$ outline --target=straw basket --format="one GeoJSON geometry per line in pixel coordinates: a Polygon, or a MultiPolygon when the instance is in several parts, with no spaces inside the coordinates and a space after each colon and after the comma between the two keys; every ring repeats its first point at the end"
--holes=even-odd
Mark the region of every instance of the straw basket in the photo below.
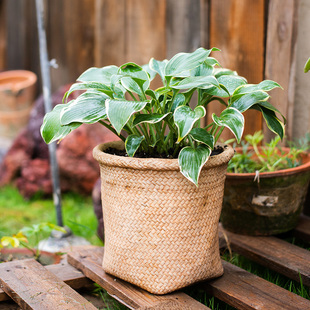
{"type": "Polygon", "coordinates": [[[152,293],[159,294],[165,294],[199,281],[220,276],[223,272],[219,254],[218,237],[218,223],[221,210],[227,163],[234,154],[232,147],[226,146],[223,153],[211,157],[201,171],[198,188],[189,181],[180,173],[177,159],[132,158],[112,155],[103,152],[109,147],[120,149],[124,147],[121,141],[99,145],[94,150],[94,158],[99,162],[101,171],[103,215],[105,231],[105,249],[103,261],[103,268],[106,272],[138,286],[152,293]]]}

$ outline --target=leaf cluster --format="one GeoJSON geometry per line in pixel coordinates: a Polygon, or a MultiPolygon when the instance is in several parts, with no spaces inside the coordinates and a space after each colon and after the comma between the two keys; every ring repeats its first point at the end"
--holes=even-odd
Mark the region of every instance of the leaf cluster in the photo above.
{"type": "Polygon", "coordinates": [[[262,147],[258,147],[264,138],[263,132],[259,131],[251,135],[246,135],[245,138],[246,142],[244,141],[241,142],[241,151],[235,154],[228,165],[228,172],[239,173],[253,173],[257,171],[262,172],[268,172],[280,170],[297,167],[297,166],[301,165],[301,160],[300,155],[309,149],[309,140],[302,139],[296,143],[290,143],[290,149],[288,153],[279,146],[280,139],[277,135],[270,143],[265,143],[262,147]]]}
{"type": "Polygon", "coordinates": [[[119,67],[115,66],[108,66],[101,68],[91,68],[85,71],[71,87],[64,97],[63,103],[58,105],[45,116],[41,129],[41,133],[46,143],[60,140],[82,124],[100,123],[119,136],[124,142],[128,156],[134,156],[136,152],[142,152],[151,157],[156,153],[169,158],[178,158],[181,173],[188,179],[198,186],[199,172],[210,156],[213,148],[225,127],[231,131],[239,142],[244,131],[244,118],[243,113],[249,109],[261,111],[269,129],[283,138],[285,118],[282,122],[275,113],[281,113],[268,102],[270,90],[280,86],[276,82],[265,80],[258,84],[248,84],[245,78],[241,77],[234,71],[223,69],[215,58],[209,56],[212,51],[218,51],[217,47],[210,49],[199,48],[191,53],[178,53],[169,60],[158,61],[152,58],[147,65],[141,66],[134,63],[127,63],[119,67]],[[211,104],[222,104],[223,110],[219,115],[213,114],[211,122],[203,127],[201,120],[205,118],[207,106],[211,104]],[[162,82],[162,87],[153,90],[150,85],[155,76],[159,76],[162,82]],[[85,91],[74,100],[68,102],[68,97],[73,91],[85,91]],[[197,98],[194,103],[192,98],[197,98]]]}

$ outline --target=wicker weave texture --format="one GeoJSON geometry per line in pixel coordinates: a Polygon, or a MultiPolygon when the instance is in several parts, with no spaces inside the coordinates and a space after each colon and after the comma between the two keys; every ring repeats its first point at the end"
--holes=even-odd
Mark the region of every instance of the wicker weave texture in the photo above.
{"type": "Polygon", "coordinates": [[[218,223],[222,205],[223,191],[227,164],[234,151],[229,147],[221,154],[211,158],[210,168],[206,163],[201,172],[198,188],[184,177],[179,171],[177,160],[171,160],[151,159],[137,159],[138,163],[133,164],[131,158],[121,158],[121,163],[117,167],[117,160],[112,166],[110,157],[120,157],[107,154],[101,151],[107,146],[100,145],[94,151],[94,156],[100,163],[102,182],[102,192],[103,212],[105,231],[105,252],[103,262],[103,268],[106,272],[136,285],[152,293],[159,294],[165,294],[199,281],[220,276],[223,272],[219,254],[218,239],[218,223]],[[146,169],[145,161],[152,162],[153,169],[146,169]],[[144,166],[142,170],[135,169],[132,165],[144,166]],[[126,159],[130,160],[126,167],[126,159]],[[164,168],[160,169],[162,164],[164,168]]]}

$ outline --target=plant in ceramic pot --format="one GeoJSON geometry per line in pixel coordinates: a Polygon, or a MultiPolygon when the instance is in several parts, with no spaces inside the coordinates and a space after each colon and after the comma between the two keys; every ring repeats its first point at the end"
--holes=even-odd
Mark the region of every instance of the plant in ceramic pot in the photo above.
{"type": "Polygon", "coordinates": [[[310,155],[306,152],[309,147],[307,143],[296,145],[291,144],[291,147],[279,147],[280,138],[278,136],[269,143],[259,146],[264,137],[262,132],[257,132],[253,135],[247,135],[245,138],[248,143],[242,142],[242,147],[236,148],[237,152],[228,165],[228,172],[226,178],[221,221],[225,229],[237,233],[251,235],[269,235],[282,233],[293,229],[297,224],[305,199],[310,178],[310,155]]]}
{"type": "Polygon", "coordinates": [[[168,60],[159,61],[152,58],[147,65],[141,66],[134,63],[127,63],[119,67],[90,68],[81,75],[65,96],[63,104],[57,105],[54,110],[46,115],[40,132],[47,143],[60,140],[83,123],[93,123],[98,122],[119,136],[121,141],[97,146],[94,150],[94,156],[101,168],[103,213],[105,228],[105,251],[102,268],[107,272],[139,286],[153,293],[164,294],[198,281],[219,276],[223,273],[218,246],[218,223],[221,209],[227,164],[234,152],[231,146],[216,144],[225,127],[232,131],[239,142],[242,136],[244,127],[244,112],[249,109],[256,109],[262,113],[270,129],[282,138],[284,133],[282,121],[276,115],[277,111],[268,101],[268,91],[280,86],[272,81],[264,81],[256,85],[249,84],[235,72],[221,68],[217,60],[209,55],[215,48],[208,50],[200,48],[191,53],[180,53],[168,60]],[[208,104],[221,104],[224,108],[220,115],[212,114],[212,123],[202,126],[208,104]],[[67,97],[75,90],[86,90],[75,101],[66,102],[67,97]],[[163,86],[154,90],[150,85],[156,74],[161,80],[163,86]],[[190,101],[197,92],[196,102],[190,101]]]}

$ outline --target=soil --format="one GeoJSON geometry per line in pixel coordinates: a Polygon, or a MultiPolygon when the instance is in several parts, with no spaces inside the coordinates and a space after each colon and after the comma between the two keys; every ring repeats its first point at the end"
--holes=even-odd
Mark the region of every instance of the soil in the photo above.
{"type": "MultiPolygon", "coordinates": [[[[148,154],[144,152],[136,152],[134,156],[136,158],[150,158],[177,159],[179,154],[179,151],[173,158],[173,155],[172,155],[174,151],[173,149],[170,149],[168,155],[164,154],[161,154],[155,151],[153,154],[148,154]]],[[[113,148],[107,148],[104,152],[112,155],[123,156],[128,157],[128,156],[125,150],[120,150],[113,148]]],[[[224,150],[225,149],[221,146],[217,145],[212,151],[211,156],[217,155],[222,153],[224,150]]]]}

